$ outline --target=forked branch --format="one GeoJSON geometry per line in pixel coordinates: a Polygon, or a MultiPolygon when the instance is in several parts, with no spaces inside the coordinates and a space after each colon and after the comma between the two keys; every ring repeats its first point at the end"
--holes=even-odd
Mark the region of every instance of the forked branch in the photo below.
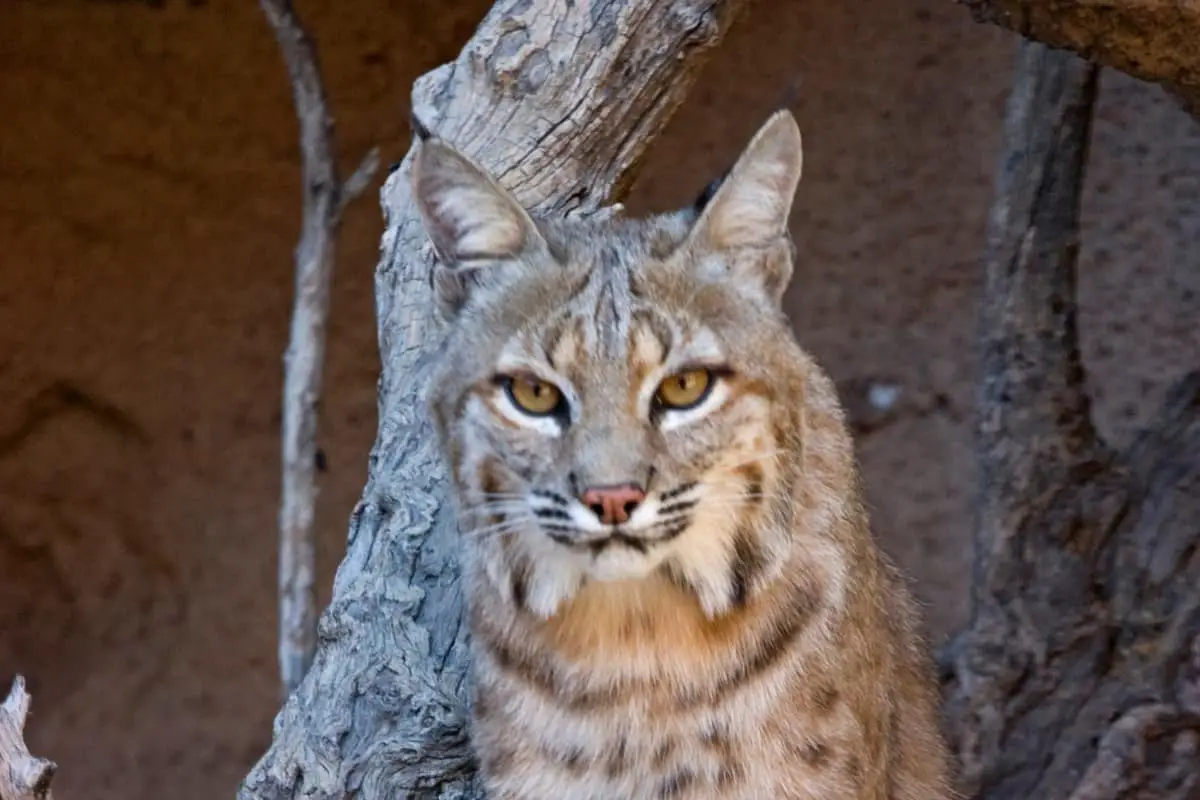
{"type": "Polygon", "coordinates": [[[373,149],[353,175],[343,184],[339,179],[330,117],[315,47],[288,0],[259,0],[271,26],[288,68],[299,125],[304,204],[301,236],[295,252],[296,269],[294,301],[289,343],[286,353],[282,416],[282,467],[279,580],[280,614],[280,666],[285,697],[298,685],[312,661],[316,636],[314,516],[317,491],[316,479],[318,403],[321,392],[331,274],[335,261],[335,244],[343,207],[368,186],[378,166],[378,153],[373,149]]]}

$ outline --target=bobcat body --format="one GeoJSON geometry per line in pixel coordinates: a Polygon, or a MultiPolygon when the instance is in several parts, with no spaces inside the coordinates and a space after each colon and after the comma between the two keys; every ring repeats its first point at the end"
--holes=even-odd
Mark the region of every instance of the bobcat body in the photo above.
{"type": "Polygon", "coordinates": [[[435,295],[450,328],[428,399],[455,489],[472,644],[472,737],[488,797],[527,800],[638,800],[656,798],[939,800],[950,797],[947,752],[938,732],[935,684],[911,594],[870,536],[851,442],[832,383],[796,342],[779,302],[793,269],[787,222],[801,169],[801,139],[793,117],[780,111],[764,125],[721,185],[698,207],[638,220],[615,214],[589,220],[536,220],[475,163],[435,137],[420,143],[413,170],[413,194],[436,252],[435,295]]]}

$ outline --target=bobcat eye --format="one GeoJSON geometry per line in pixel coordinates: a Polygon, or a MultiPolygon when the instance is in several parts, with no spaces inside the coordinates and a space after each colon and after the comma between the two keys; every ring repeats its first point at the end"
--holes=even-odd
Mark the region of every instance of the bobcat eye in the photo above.
{"type": "Polygon", "coordinates": [[[659,385],[655,399],[661,407],[674,410],[685,410],[696,406],[707,397],[715,381],[711,370],[704,368],[686,370],[669,376],[659,385]]]}
{"type": "Polygon", "coordinates": [[[563,400],[561,391],[552,384],[532,376],[513,376],[505,379],[505,389],[510,399],[517,408],[531,416],[546,416],[557,412],[561,407],[563,400]]]}

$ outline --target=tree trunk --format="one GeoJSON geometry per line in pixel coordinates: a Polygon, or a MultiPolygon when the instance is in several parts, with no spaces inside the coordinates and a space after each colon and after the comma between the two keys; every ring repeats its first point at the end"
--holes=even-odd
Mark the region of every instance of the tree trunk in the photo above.
{"type": "MultiPolygon", "coordinates": [[[[425,385],[442,336],[431,315],[430,252],[410,196],[408,158],[387,180],[381,197],[387,224],[376,282],[381,362],[379,433],[371,455],[367,485],[351,520],[346,556],[337,573],[332,603],[320,619],[317,654],[310,670],[276,719],[273,745],[243,783],[240,798],[479,798],[464,725],[465,632],[454,555],[454,532],[445,476],[424,409],[425,385]]],[[[500,0],[457,60],[419,79],[413,94],[414,117],[491,169],[525,204],[550,213],[591,213],[631,185],[641,154],[681,101],[707,50],[725,34],[743,0],[630,0],[611,2],[500,0]]]]}
{"type": "Polygon", "coordinates": [[[989,228],[981,322],[982,353],[977,436],[979,471],[973,617],[966,631],[946,649],[947,715],[962,764],[962,788],[979,800],[1198,800],[1200,789],[1200,372],[1191,374],[1173,390],[1153,425],[1120,452],[1101,441],[1093,427],[1077,342],[1075,290],[1079,206],[1097,69],[1065,51],[1023,41],[1005,126],[1004,147],[989,228]]]}

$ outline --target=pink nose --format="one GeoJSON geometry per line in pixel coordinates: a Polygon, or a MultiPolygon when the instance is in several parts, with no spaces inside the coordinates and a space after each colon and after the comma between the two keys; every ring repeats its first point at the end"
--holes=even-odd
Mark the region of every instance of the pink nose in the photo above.
{"type": "Polygon", "coordinates": [[[582,502],[589,507],[604,524],[612,525],[626,523],[630,516],[645,498],[645,493],[642,488],[632,483],[625,484],[587,488],[581,496],[582,502]]]}

